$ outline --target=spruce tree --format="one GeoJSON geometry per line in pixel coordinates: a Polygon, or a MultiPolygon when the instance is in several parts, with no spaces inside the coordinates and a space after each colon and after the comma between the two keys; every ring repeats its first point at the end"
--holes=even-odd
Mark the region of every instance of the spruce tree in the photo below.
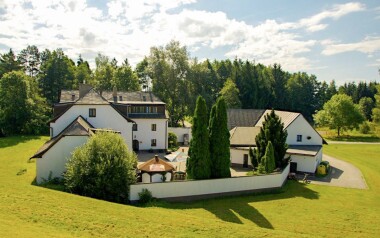
{"type": "Polygon", "coordinates": [[[221,96],[212,108],[209,127],[210,137],[210,155],[212,164],[211,169],[211,176],[214,178],[222,178],[231,177],[230,168],[230,142],[229,138],[230,136],[227,125],[227,109],[225,101],[221,96]]]}
{"type": "Polygon", "coordinates": [[[273,146],[274,151],[275,165],[276,167],[280,167],[284,165],[284,158],[287,148],[286,140],[287,136],[287,132],[284,129],[284,125],[279,117],[275,113],[273,109],[271,112],[265,115],[263,124],[260,130],[260,133],[256,136],[257,156],[258,162],[261,163],[262,156],[264,157],[268,143],[271,141],[273,146]]]}
{"type": "Polygon", "coordinates": [[[192,130],[192,139],[190,143],[189,153],[189,157],[187,160],[187,177],[190,179],[207,179],[211,177],[211,172],[210,168],[211,164],[210,158],[209,145],[208,120],[208,113],[206,103],[204,99],[200,95],[196,102],[196,106],[194,114],[192,130]]]}

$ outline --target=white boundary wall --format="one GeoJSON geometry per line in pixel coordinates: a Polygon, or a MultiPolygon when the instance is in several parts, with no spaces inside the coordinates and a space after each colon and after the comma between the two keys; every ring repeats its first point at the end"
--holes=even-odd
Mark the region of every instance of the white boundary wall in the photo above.
{"type": "Polygon", "coordinates": [[[189,135],[189,143],[190,141],[192,136],[191,132],[191,128],[189,127],[168,127],[168,132],[171,132],[177,135],[177,142],[182,143],[184,142],[184,135],[187,134],[189,135]]]}
{"type": "Polygon", "coordinates": [[[129,200],[133,202],[139,200],[138,193],[142,191],[145,188],[152,192],[152,195],[157,198],[171,199],[182,198],[184,201],[186,197],[190,198],[194,196],[208,196],[219,195],[221,196],[233,193],[237,193],[247,191],[270,189],[279,188],[283,185],[289,173],[289,165],[281,173],[269,175],[237,177],[221,179],[200,180],[186,181],[179,181],[160,183],[151,183],[130,185],[130,189],[129,200]]]}

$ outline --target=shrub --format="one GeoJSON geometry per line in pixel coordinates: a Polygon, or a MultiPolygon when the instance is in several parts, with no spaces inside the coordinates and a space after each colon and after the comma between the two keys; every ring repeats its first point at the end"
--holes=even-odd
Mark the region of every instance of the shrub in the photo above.
{"type": "Polygon", "coordinates": [[[168,135],[168,142],[169,148],[173,150],[173,151],[177,149],[177,144],[178,146],[177,139],[178,141],[177,135],[172,132],[169,132],[168,135]]]}
{"type": "Polygon", "coordinates": [[[145,187],[139,194],[138,192],[139,199],[139,203],[144,205],[152,201],[153,199],[152,193],[147,189],[145,187]]]}
{"type": "Polygon", "coordinates": [[[370,126],[369,126],[368,122],[363,122],[360,126],[359,128],[361,133],[365,134],[369,134],[371,130],[370,126]]]}
{"type": "Polygon", "coordinates": [[[129,189],[129,185],[136,182],[136,174],[135,170],[137,163],[136,155],[132,152],[128,150],[123,138],[118,134],[107,132],[99,132],[91,137],[85,145],[76,149],[73,153],[67,164],[67,171],[64,176],[65,184],[66,189],[71,192],[82,195],[121,203],[126,203],[128,198],[129,189]]]}

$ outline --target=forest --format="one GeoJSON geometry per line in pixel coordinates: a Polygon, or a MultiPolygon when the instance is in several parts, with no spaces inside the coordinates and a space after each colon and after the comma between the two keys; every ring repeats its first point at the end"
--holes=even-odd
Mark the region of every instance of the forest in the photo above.
{"type": "Polygon", "coordinates": [[[205,100],[209,110],[219,96],[223,96],[228,108],[288,110],[301,113],[313,124],[313,114],[322,109],[324,104],[336,94],[346,94],[351,97],[354,103],[366,108],[366,118],[371,121],[372,111],[376,104],[377,82],[350,82],[338,87],[333,79],[329,82],[319,81],[315,75],[311,75],[304,72],[290,72],[283,70],[280,64],[264,65],[251,60],[236,59],[215,60],[207,59],[201,62],[196,58],[191,57],[186,47],[182,45],[177,41],[172,41],[164,46],[156,46],[151,48],[150,53],[137,63],[136,67],[132,67],[126,58],[123,62],[119,62],[114,58],[100,54],[95,57],[95,67],[91,68],[87,60],[80,55],[76,61],[68,57],[62,49],[49,50],[30,45],[23,49],[16,55],[11,48],[8,53],[0,54],[0,128],[0,135],[23,134],[42,134],[47,132],[48,122],[52,114],[52,104],[59,102],[61,89],[78,89],[78,85],[82,83],[90,84],[100,91],[111,90],[116,87],[118,91],[151,91],[166,103],[170,118],[169,126],[181,126],[186,118],[193,115],[196,99],[200,94],[205,100]]]}

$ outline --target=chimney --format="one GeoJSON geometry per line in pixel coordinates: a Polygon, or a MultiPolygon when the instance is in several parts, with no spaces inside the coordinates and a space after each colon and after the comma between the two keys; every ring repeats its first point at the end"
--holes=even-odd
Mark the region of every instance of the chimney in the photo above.
{"type": "Polygon", "coordinates": [[[90,86],[92,85],[85,84],[79,84],[79,98],[81,98],[94,87],[90,86]]]}
{"type": "Polygon", "coordinates": [[[116,104],[117,100],[117,89],[115,85],[113,88],[113,100],[116,104]]]}
{"type": "Polygon", "coordinates": [[[155,155],[155,162],[159,163],[157,162],[159,162],[159,158],[158,155],[155,155]]]}

